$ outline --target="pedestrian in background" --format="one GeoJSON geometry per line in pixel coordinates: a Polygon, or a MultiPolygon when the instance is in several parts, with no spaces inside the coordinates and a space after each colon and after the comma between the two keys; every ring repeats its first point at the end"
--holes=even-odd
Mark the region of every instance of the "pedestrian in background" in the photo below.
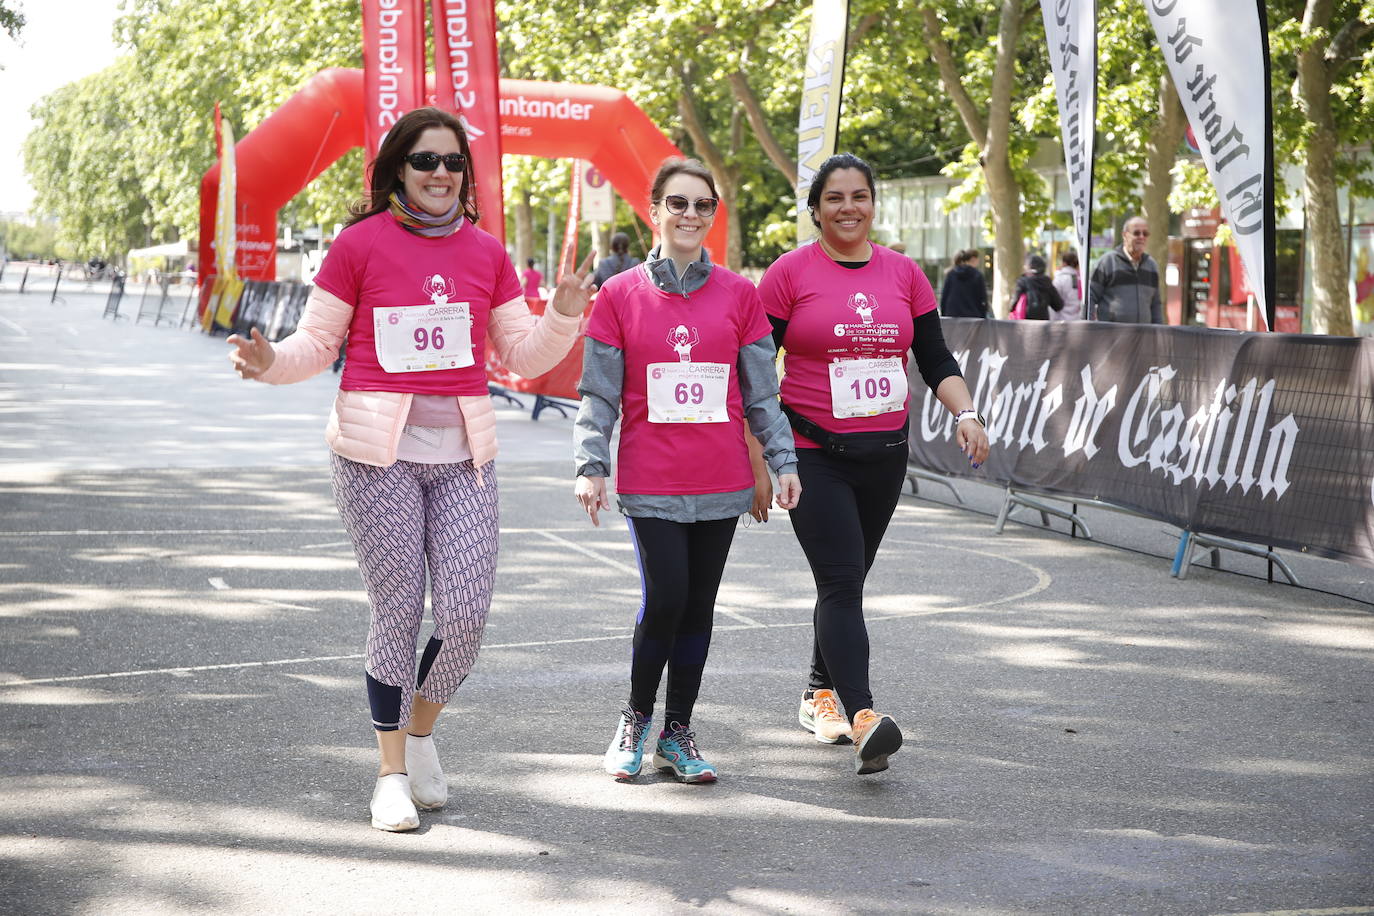
{"type": "Polygon", "coordinates": [[[940,314],[945,317],[959,317],[982,318],[990,317],[986,280],[978,264],[982,256],[976,248],[957,251],[951,268],[946,274],[942,286],[940,300],[940,314]]]}
{"type": "Polygon", "coordinates": [[[528,300],[538,300],[542,298],[542,287],[544,279],[543,274],[535,268],[535,262],[534,258],[527,258],[526,268],[521,275],[523,296],[528,300]]]}
{"type": "Polygon", "coordinates": [[[593,281],[597,288],[603,286],[610,277],[636,266],[641,263],[639,259],[628,254],[629,238],[624,232],[615,232],[610,241],[612,254],[600,261],[596,268],[593,281]]]}
{"type": "Polygon", "coordinates": [[[1050,315],[1062,311],[1064,304],[1052,281],[1045,273],[1047,266],[1045,259],[1036,253],[1026,256],[1023,274],[1019,277],[1013,291],[1009,314],[1011,318],[1030,320],[1049,320],[1050,315]]]}
{"type": "Polygon", "coordinates": [[[1051,314],[1051,319],[1069,321],[1081,319],[1082,287],[1078,254],[1071,247],[1061,254],[1061,266],[1054,276],[1053,285],[1060,295],[1063,305],[1062,310],[1051,314]]]}
{"type": "Polygon", "coordinates": [[[1150,233],[1148,223],[1143,217],[1133,216],[1124,223],[1122,244],[1103,255],[1094,266],[1089,283],[1091,306],[1098,320],[1125,323],[1163,323],[1163,313],[1159,290],[1159,267],[1146,250],[1150,233]]]}
{"type": "Polygon", "coordinates": [[[586,334],[580,406],[575,425],[576,497],[595,526],[600,510],[611,508],[605,481],[612,469],[610,441],[618,417],[621,422],[616,464],[616,490],[639,564],[642,599],[634,631],[629,695],[603,760],[603,770],[621,780],[639,774],[659,686],[666,666],[665,726],[658,734],[652,763],[685,783],[714,782],[718,769],[700,753],[691,721],[710,645],[716,596],[740,514],[766,515],[767,503],[757,505],[760,489],[747,438],[752,433],[779,479],[778,507],[791,510],[800,492],[793,437],[777,401],[776,353],[768,321],[752,282],[711,261],[702,244],[719,205],[713,175],[697,160],[669,159],[659,169],[652,184],[650,218],[661,240],[643,266],[613,276],[599,292],[586,334]]]}
{"type": "Polygon", "coordinates": [[[327,254],[296,332],[274,345],[253,328],[250,339],[230,336],[230,358],[239,376],[277,385],[301,381],[325,369],[346,339],[349,353],[327,429],[336,503],[355,550],[371,607],[364,666],[366,690],[381,761],[370,804],[371,825],[384,831],[416,829],[419,809],[442,808],[449,790],[432,736],[437,717],[475,663],[491,600],[498,540],[495,418],[485,376],[486,348],[493,347],[503,364],[528,377],[549,370],[570,350],[590,299],[590,257],[576,273],[568,265],[549,309],[535,322],[502,243],[477,227],[474,177],[466,134],[456,117],[435,108],[421,108],[403,115],[389,130],[373,165],[370,197],[361,202],[327,254]],[[417,666],[416,655],[428,581],[434,628],[417,666]]]}

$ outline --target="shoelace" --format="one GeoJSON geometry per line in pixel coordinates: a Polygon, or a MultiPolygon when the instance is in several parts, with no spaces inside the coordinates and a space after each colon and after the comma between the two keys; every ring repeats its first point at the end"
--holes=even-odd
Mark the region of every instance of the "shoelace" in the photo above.
{"type": "Polygon", "coordinates": [[[643,719],[631,709],[622,710],[622,715],[630,724],[629,728],[622,727],[622,734],[620,747],[622,751],[633,752],[640,744],[643,734],[649,723],[649,719],[643,719]]]}
{"type": "Polygon", "coordinates": [[[815,718],[837,719],[842,718],[835,700],[831,695],[824,697],[816,697],[814,700],[815,718]]]}
{"type": "Polygon", "coordinates": [[[688,728],[679,728],[669,733],[667,740],[676,742],[682,750],[684,758],[691,760],[703,760],[695,745],[694,733],[688,728]]]}

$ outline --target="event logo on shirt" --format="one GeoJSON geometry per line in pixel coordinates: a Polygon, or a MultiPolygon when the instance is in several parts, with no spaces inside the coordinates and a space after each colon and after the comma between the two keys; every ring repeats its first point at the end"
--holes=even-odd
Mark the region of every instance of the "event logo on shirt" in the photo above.
{"type": "Polygon", "coordinates": [[[849,297],[848,307],[858,315],[864,325],[873,325],[873,312],[878,306],[875,296],[857,291],[849,297]]]}
{"type": "Polygon", "coordinates": [[[455,297],[456,287],[452,278],[445,278],[436,274],[426,280],[422,287],[423,293],[430,298],[435,305],[442,305],[447,303],[451,297],[455,297]]]}
{"type": "Polygon", "coordinates": [[[875,322],[875,313],[879,307],[877,297],[872,293],[855,291],[846,300],[845,310],[856,315],[859,321],[841,321],[833,325],[834,337],[845,339],[832,352],[849,352],[860,355],[877,352],[879,348],[885,349],[895,344],[899,333],[899,326],[894,322],[875,322]]]}
{"type": "Polygon", "coordinates": [[[666,340],[667,344],[672,347],[677,354],[680,362],[685,363],[691,363],[691,349],[700,342],[697,330],[694,326],[689,330],[685,325],[679,325],[669,331],[666,340]]]}

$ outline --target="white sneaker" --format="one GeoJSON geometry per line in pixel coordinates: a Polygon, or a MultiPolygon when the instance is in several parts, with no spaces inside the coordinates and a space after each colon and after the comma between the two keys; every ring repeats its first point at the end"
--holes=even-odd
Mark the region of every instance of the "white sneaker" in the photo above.
{"type": "Polygon", "coordinates": [[[395,832],[413,830],[419,826],[418,813],[411,799],[409,781],[406,773],[393,773],[377,779],[370,804],[371,824],[376,829],[395,832]]]}
{"type": "Polygon", "coordinates": [[[410,796],[416,806],[425,810],[441,808],[446,804],[448,793],[448,783],[442,769],[432,735],[421,737],[407,735],[406,740],[405,760],[408,774],[410,796]]]}

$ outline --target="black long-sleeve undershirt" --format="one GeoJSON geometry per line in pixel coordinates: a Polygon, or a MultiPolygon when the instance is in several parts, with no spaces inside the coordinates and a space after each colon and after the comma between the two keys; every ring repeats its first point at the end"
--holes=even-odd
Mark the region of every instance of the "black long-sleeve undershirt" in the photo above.
{"type": "MultiPolygon", "coordinates": [[[[914,332],[911,350],[922,378],[932,391],[937,391],[939,384],[949,377],[962,375],[957,362],[948,348],[943,337],[940,314],[935,310],[931,310],[915,318],[913,322],[914,332]]],[[[776,348],[782,349],[788,321],[770,315],[769,320],[773,330],[773,338],[776,348]]]]}

